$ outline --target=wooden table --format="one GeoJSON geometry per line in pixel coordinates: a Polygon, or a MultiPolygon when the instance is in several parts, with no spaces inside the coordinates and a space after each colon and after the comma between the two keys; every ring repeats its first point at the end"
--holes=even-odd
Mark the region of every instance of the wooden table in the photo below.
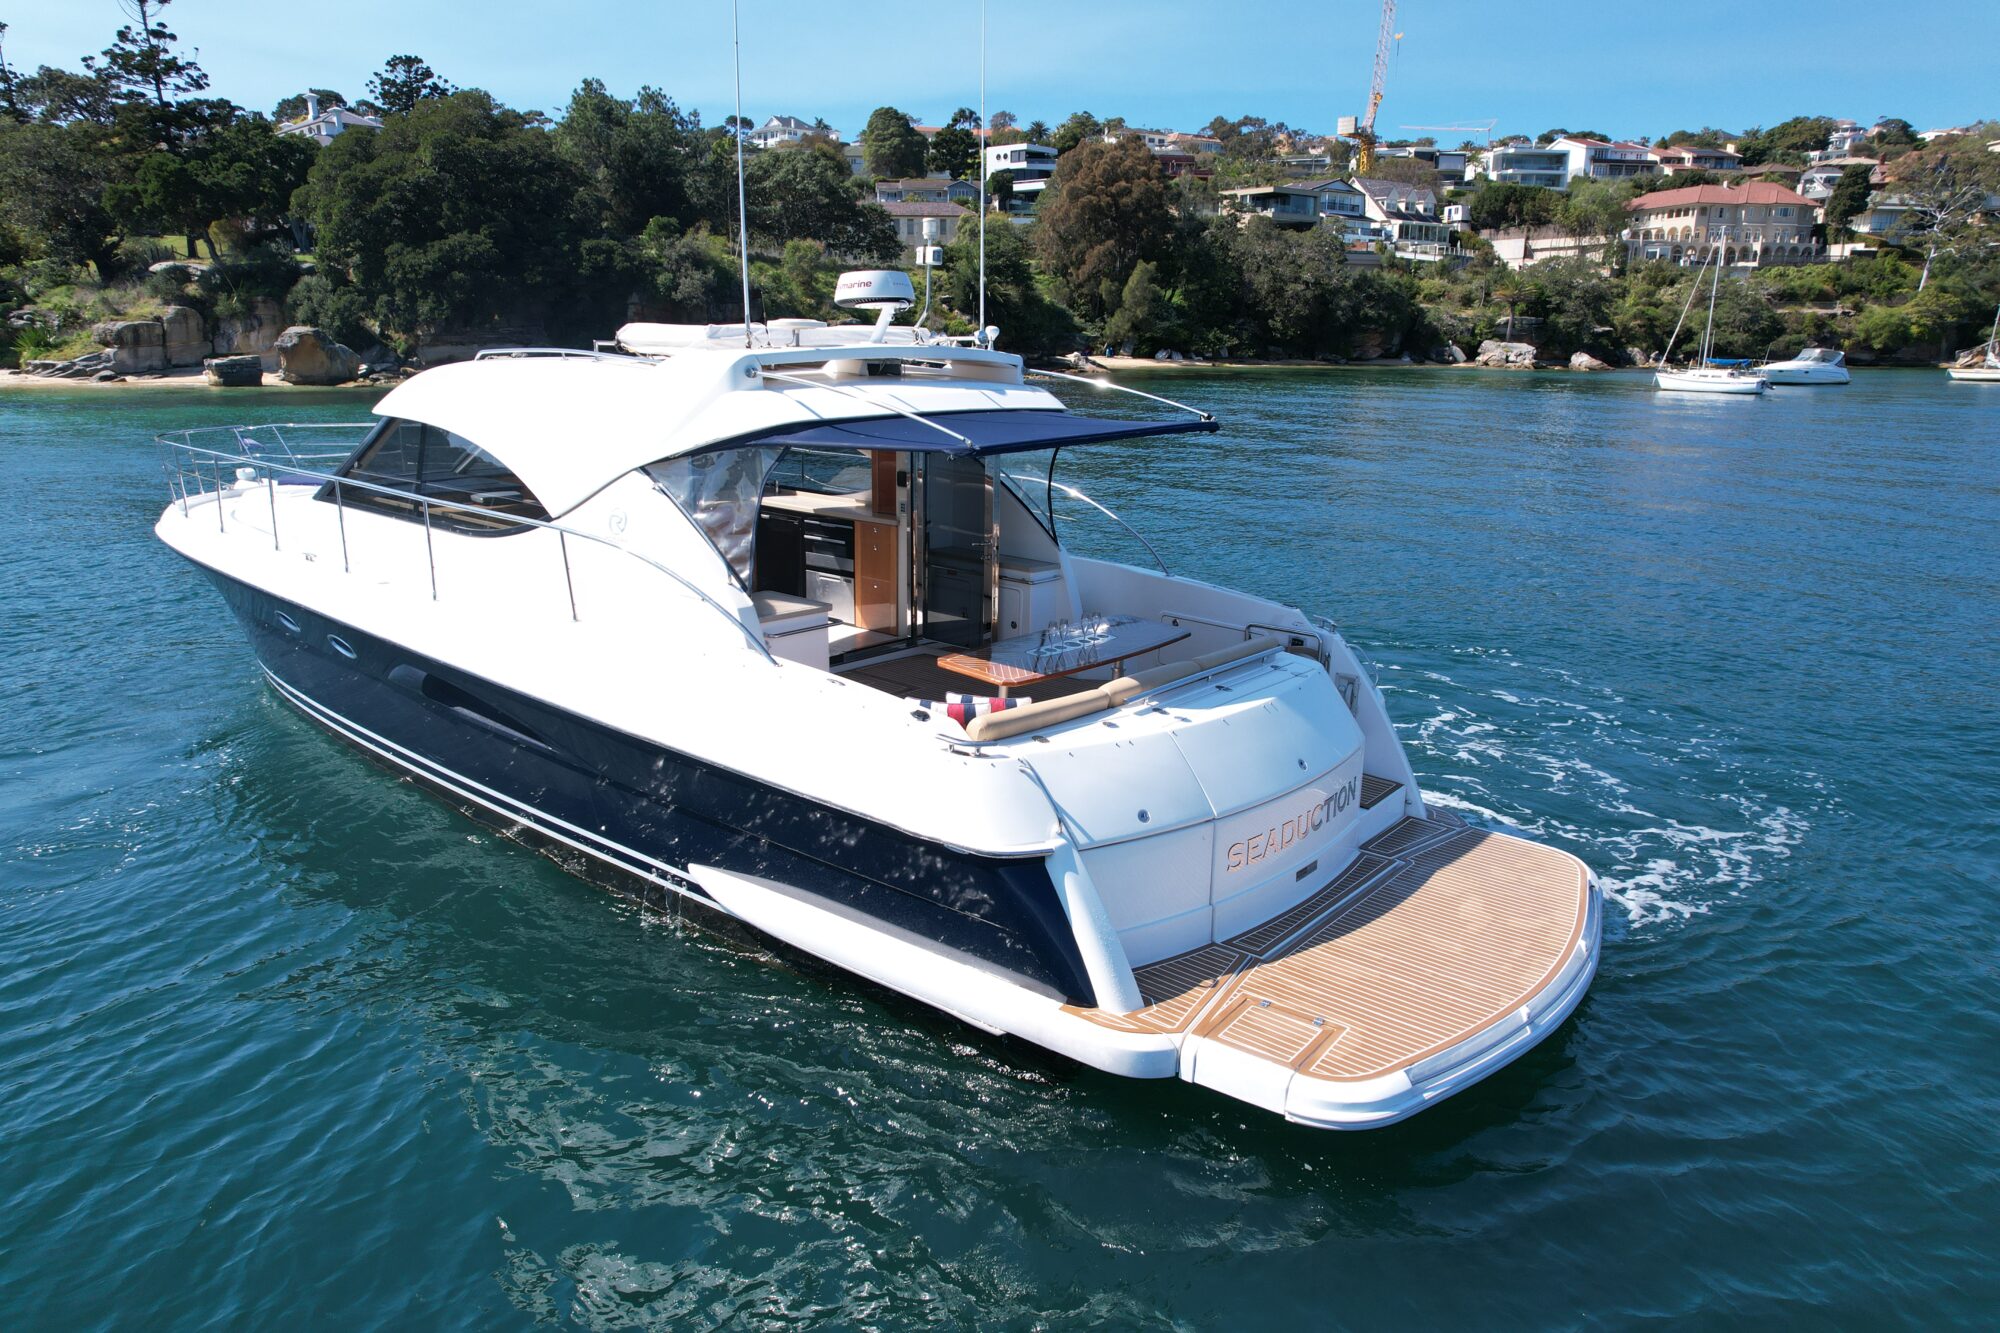
{"type": "Polygon", "coordinates": [[[1012,688],[1087,671],[1105,665],[1122,666],[1123,662],[1188,638],[1190,631],[1160,622],[1133,617],[1101,617],[995,642],[982,653],[958,653],[937,658],[937,667],[995,686],[1000,697],[1008,697],[1012,688]]]}

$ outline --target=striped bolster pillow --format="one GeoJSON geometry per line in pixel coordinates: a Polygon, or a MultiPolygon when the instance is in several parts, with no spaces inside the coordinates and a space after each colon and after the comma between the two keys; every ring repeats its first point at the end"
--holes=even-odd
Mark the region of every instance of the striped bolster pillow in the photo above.
{"type": "Polygon", "coordinates": [[[1030,703],[1030,699],[1018,697],[1001,698],[955,693],[948,693],[943,702],[913,698],[907,700],[916,709],[925,714],[939,712],[962,727],[966,727],[974,718],[988,713],[1006,711],[1030,703]]]}

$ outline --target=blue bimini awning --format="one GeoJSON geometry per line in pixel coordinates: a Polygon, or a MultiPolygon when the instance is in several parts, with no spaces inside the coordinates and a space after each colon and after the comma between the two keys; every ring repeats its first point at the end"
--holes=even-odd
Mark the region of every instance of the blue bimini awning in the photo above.
{"type": "Polygon", "coordinates": [[[909,451],[974,457],[1023,452],[1151,436],[1217,431],[1219,423],[1209,418],[1161,421],[1137,421],[1087,417],[1050,409],[1012,409],[929,414],[922,419],[894,416],[795,425],[715,444],[694,453],[753,446],[909,451]]]}

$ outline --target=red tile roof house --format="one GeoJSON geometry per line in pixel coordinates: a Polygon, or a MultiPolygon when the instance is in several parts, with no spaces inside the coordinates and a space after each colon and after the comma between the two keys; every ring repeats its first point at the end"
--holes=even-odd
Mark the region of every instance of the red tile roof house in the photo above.
{"type": "Polygon", "coordinates": [[[1661,259],[1687,266],[1704,262],[1714,246],[1722,245],[1724,263],[1742,268],[1819,262],[1825,257],[1812,232],[1820,211],[1812,201],[1784,186],[1766,182],[1753,182],[1733,187],[1707,185],[1655,191],[1627,203],[1628,225],[1625,234],[1628,258],[1635,260],[1661,259]]]}

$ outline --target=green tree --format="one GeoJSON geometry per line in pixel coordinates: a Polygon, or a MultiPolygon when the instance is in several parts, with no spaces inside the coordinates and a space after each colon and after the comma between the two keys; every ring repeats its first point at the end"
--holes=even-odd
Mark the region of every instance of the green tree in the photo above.
{"type": "Polygon", "coordinates": [[[381,71],[371,77],[367,85],[373,101],[388,115],[408,115],[423,101],[449,96],[457,90],[418,56],[403,54],[390,57],[381,71]]]}
{"type": "Polygon", "coordinates": [[[849,174],[841,161],[819,151],[758,153],[746,163],[746,188],[752,238],[781,247],[794,240],[815,241],[834,254],[871,262],[892,262],[901,249],[888,214],[876,204],[858,201],[849,183],[849,174]]]}
{"type": "Polygon", "coordinates": [[[1437,192],[1441,185],[1441,177],[1435,167],[1417,158],[1377,155],[1367,174],[1369,178],[1402,183],[1437,192]]]}
{"type": "Polygon", "coordinates": [[[1037,119],[1027,123],[1024,133],[1027,142],[1048,146],[1052,131],[1045,121],[1037,119]]]}
{"type": "Polygon", "coordinates": [[[1132,343],[1140,355],[1149,355],[1172,341],[1174,329],[1173,307],[1158,283],[1159,268],[1151,262],[1142,261],[1136,264],[1124,286],[1116,309],[1104,323],[1104,338],[1109,343],[1119,345],[1132,343]]]}
{"type": "MultiPolygon", "coordinates": [[[[206,91],[210,81],[195,61],[178,57],[173,48],[178,39],[163,21],[163,12],[172,0],[120,0],[120,7],[132,21],[118,29],[114,44],[102,52],[102,74],[116,94],[129,99],[150,97],[155,106],[163,110],[171,105],[173,98],[206,91]]],[[[94,73],[100,72],[96,59],[86,57],[83,64],[94,73]]]]}
{"type": "Polygon", "coordinates": [[[1554,220],[1561,201],[1560,193],[1540,187],[1484,180],[1472,193],[1467,202],[1469,223],[1475,228],[1486,229],[1546,225],[1554,220]]]}
{"type": "Polygon", "coordinates": [[[978,140],[970,130],[954,124],[939,129],[932,135],[926,156],[926,163],[930,170],[943,173],[955,180],[962,180],[977,174],[979,155],[978,140]]]}
{"type": "Polygon", "coordinates": [[[30,117],[18,96],[16,75],[7,61],[4,52],[4,37],[9,25],[0,20],[0,113],[17,122],[26,122],[30,117]]]}
{"type": "Polygon", "coordinates": [[[1048,137],[1045,141],[1063,155],[1067,155],[1082,144],[1099,137],[1103,132],[1101,123],[1088,111],[1077,111],[1068,116],[1048,137]]]}
{"type": "Polygon", "coordinates": [[[607,236],[636,237],[657,216],[692,222],[702,211],[698,202],[705,195],[712,199],[724,193],[699,179],[714,170],[698,121],[657,88],[642,87],[632,101],[610,95],[601,81],[591,78],[580,83],[552,136],[557,150],[588,182],[581,203],[607,236]]]}
{"type": "Polygon", "coordinates": [[[1039,207],[1035,247],[1072,309],[1092,320],[1101,319],[1118,296],[1137,262],[1162,259],[1170,250],[1173,232],[1167,183],[1156,159],[1137,139],[1086,142],[1060,160],[1039,207]]]}
{"type": "Polygon", "coordinates": [[[1829,231],[1845,231],[1852,219],[1867,209],[1871,195],[1873,167],[1865,163],[1856,163],[1845,168],[1830,192],[1824,207],[1824,217],[1829,231]]]}
{"type": "Polygon", "coordinates": [[[1799,116],[1783,121],[1767,130],[1753,128],[1738,141],[1744,167],[1767,164],[1803,166],[1810,153],[1822,149],[1837,124],[1833,118],[1821,116],[1799,116]]]}
{"type": "Polygon", "coordinates": [[[421,99],[375,134],[343,134],[318,154],[297,203],[318,228],[318,257],[323,267],[337,270],[352,284],[377,328],[409,342],[438,331],[546,319],[574,296],[583,234],[574,204],[586,185],[581,172],[558,152],[552,136],[478,90],[421,99]]]}
{"type": "Polygon", "coordinates": [[[82,73],[41,65],[33,75],[20,76],[16,82],[16,98],[26,117],[40,123],[63,125],[85,122],[107,127],[114,121],[117,103],[112,87],[100,72],[82,73]]]}
{"type": "Polygon", "coordinates": [[[874,177],[899,179],[923,175],[927,143],[915,128],[909,116],[890,106],[876,108],[870,115],[860,138],[865,170],[874,177]]]}
{"type": "Polygon", "coordinates": [[[24,240],[34,256],[71,264],[94,263],[102,279],[116,278],[121,268],[115,222],[101,201],[115,165],[99,145],[95,127],[86,122],[66,125],[0,121],[0,221],[24,240]]]}
{"type": "Polygon", "coordinates": [[[1940,261],[1948,263],[1967,253],[1981,253],[2000,241],[2000,229],[1990,219],[1987,201],[2000,193],[2000,156],[1986,150],[1986,142],[2000,136],[2000,122],[1989,122],[1970,133],[1937,140],[1896,160],[1889,172],[1892,191],[1909,206],[1894,239],[1924,253],[1924,263],[1917,289],[1922,294],[1940,261]]]}
{"type": "MultiPolygon", "coordinates": [[[[1055,356],[1075,350],[1081,338],[1072,313],[1050,298],[1034,273],[1027,242],[1020,228],[1006,225],[987,228],[985,310],[988,323],[1000,329],[1000,346],[1026,356],[1055,356]]],[[[968,322],[977,320],[980,308],[978,243],[975,229],[966,226],[946,248],[946,266],[942,297],[952,310],[968,322]]]]}

